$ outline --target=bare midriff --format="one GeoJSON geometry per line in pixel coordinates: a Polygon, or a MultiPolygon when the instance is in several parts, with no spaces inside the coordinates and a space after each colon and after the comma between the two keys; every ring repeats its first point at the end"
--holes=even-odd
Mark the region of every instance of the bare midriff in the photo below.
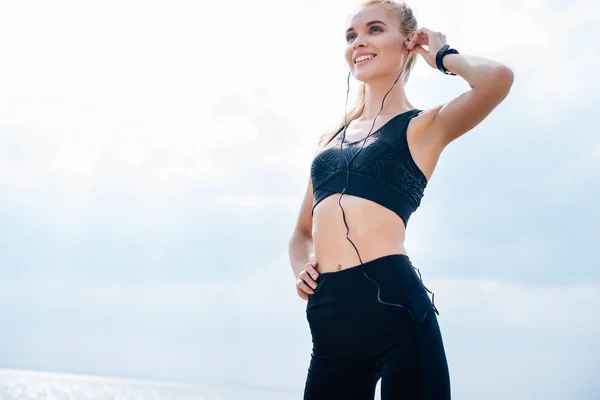
{"type": "MultiPolygon", "coordinates": [[[[358,197],[344,194],[341,201],[349,231],[348,236],[357,248],[363,263],[391,254],[407,254],[404,246],[405,234],[405,227],[401,218],[394,212],[372,201],[358,197]]],[[[321,201],[315,208],[313,214],[313,238],[314,254],[318,264],[318,273],[339,271],[362,264],[352,244],[346,238],[347,231],[339,203],[340,193],[329,196],[321,201]]]]}

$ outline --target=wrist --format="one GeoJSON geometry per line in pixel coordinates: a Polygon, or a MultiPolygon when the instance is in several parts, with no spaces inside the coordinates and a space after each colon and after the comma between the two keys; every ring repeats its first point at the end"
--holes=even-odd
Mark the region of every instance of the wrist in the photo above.
{"type": "Polygon", "coordinates": [[[436,54],[435,61],[437,69],[441,72],[447,75],[456,75],[456,73],[451,70],[447,65],[445,61],[449,56],[454,55],[459,55],[459,52],[455,49],[451,48],[450,46],[446,44],[440,48],[440,50],[436,54]]]}

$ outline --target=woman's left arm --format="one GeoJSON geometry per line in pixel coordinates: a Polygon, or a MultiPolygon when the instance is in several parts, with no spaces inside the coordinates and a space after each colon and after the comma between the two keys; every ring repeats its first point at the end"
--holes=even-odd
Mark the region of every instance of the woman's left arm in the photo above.
{"type": "MultiPolygon", "coordinates": [[[[494,61],[478,57],[459,54],[447,54],[442,61],[445,68],[466,80],[471,89],[448,102],[433,109],[427,135],[435,137],[435,141],[444,147],[449,143],[475,127],[488,116],[491,112],[508,94],[512,85],[514,78],[512,70],[506,66],[494,61]]],[[[439,49],[446,44],[445,35],[438,32],[433,32],[425,28],[420,28],[407,44],[407,49],[413,49],[419,53],[429,65],[437,70],[435,57],[439,49]],[[428,46],[428,50],[423,49],[422,44],[428,46]]]]}

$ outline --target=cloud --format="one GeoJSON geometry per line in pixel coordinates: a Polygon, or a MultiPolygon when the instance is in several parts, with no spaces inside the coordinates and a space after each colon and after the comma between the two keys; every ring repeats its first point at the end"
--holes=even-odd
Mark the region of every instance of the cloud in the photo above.
{"type": "MultiPolygon", "coordinates": [[[[181,2],[167,7],[132,2],[104,3],[102,9],[71,2],[39,3],[34,14],[19,3],[1,5],[0,34],[19,39],[0,44],[7,61],[0,66],[0,267],[0,308],[5,328],[0,335],[0,353],[10,366],[238,385],[302,387],[310,357],[310,336],[285,252],[307,180],[318,137],[342,118],[347,71],[342,58],[346,2],[286,2],[288,18],[273,19],[270,12],[282,6],[268,3],[214,3],[211,20],[198,4],[181,2]]],[[[600,9],[591,1],[560,3],[538,0],[478,3],[466,0],[452,3],[438,1],[412,4],[421,24],[446,33],[450,43],[465,54],[476,54],[503,61],[515,71],[516,81],[510,96],[484,123],[451,145],[444,153],[420,207],[409,222],[407,248],[435,294],[452,370],[456,398],[594,398],[600,391],[590,371],[596,371],[598,320],[593,318],[599,281],[594,241],[599,235],[597,202],[600,144],[594,132],[598,82],[592,71],[599,51],[578,38],[594,36],[600,9]]],[[[448,100],[469,88],[462,80],[443,76],[419,61],[406,90],[421,109],[448,100]]]]}

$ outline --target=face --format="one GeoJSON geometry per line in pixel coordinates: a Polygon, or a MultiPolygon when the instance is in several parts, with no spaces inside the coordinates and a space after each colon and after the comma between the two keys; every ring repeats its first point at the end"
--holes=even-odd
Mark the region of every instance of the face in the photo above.
{"type": "Polygon", "coordinates": [[[345,52],[345,58],[353,75],[356,79],[365,83],[389,74],[397,76],[407,54],[405,45],[406,37],[402,34],[399,19],[393,17],[387,5],[378,4],[363,7],[353,16],[347,29],[346,36],[347,46],[345,52]],[[355,62],[356,58],[362,54],[373,57],[362,61],[355,62]]]}

